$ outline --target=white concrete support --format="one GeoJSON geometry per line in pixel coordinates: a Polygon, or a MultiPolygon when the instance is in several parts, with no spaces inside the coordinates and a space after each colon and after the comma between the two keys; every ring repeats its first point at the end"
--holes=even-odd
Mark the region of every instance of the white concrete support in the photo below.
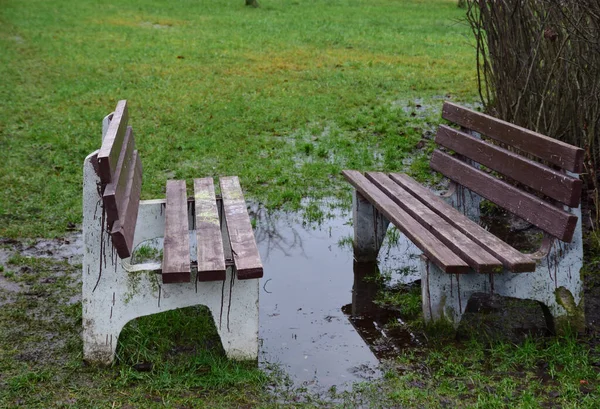
{"type": "MultiPolygon", "coordinates": [[[[445,273],[423,255],[421,265],[423,310],[426,321],[446,319],[457,327],[473,293],[489,293],[516,298],[537,300],[547,306],[554,319],[564,319],[576,327],[580,327],[582,323],[583,282],[580,274],[583,263],[583,251],[581,217],[581,208],[564,208],[578,217],[578,222],[571,243],[564,243],[557,239],[545,238],[545,247],[533,255],[537,262],[536,271],[531,273],[512,273],[508,271],[498,274],[479,274],[475,272],[459,275],[445,273]]],[[[463,206],[461,211],[478,221],[479,200],[473,192],[466,193],[457,191],[449,200],[456,207],[463,206]]]]}
{"type": "MultiPolygon", "coordinates": [[[[237,360],[256,360],[258,355],[259,279],[237,280],[230,266],[224,282],[195,282],[163,285],[156,271],[158,264],[130,265],[130,259],[121,260],[113,249],[109,234],[105,230],[106,223],[99,192],[100,181],[92,165],[96,152],[86,158],[84,164],[83,207],[83,228],[84,244],[82,297],[83,323],[84,359],[89,362],[110,365],[113,361],[119,335],[126,323],[135,318],[179,308],[197,305],[205,305],[210,309],[227,356],[237,360]]],[[[134,244],[134,248],[144,241],[162,237],[164,233],[164,200],[140,201],[134,244]]]]}
{"type": "Polygon", "coordinates": [[[354,259],[358,262],[368,262],[376,260],[387,231],[390,222],[365,198],[355,190],[353,194],[353,207],[354,239],[353,243],[354,249],[354,259]]]}
{"type": "Polygon", "coordinates": [[[480,205],[483,200],[482,197],[461,185],[451,182],[449,191],[441,196],[445,201],[473,221],[478,223],[480,219],[480,205]]]}

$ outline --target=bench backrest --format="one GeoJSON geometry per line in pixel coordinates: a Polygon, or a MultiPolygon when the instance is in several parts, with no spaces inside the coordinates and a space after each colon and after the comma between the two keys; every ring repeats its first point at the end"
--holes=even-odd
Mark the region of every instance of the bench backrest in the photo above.
{"type": "Polygon", "coordinates": [[[447,102],[443,105],[442,118],[461,126],[461,131],[444,125],[439,126],[435,141],[440,145],[460,155],[452,156],[436,148],[429,163],[433,169],[549,233],[565,242],[571,242],[577,221],[577,216],[564,210],[563,205],[578,207],[580,203],[582,183],[578,178],[565,172],[579,173],[583,171],[583,150],[560,141],[481,113],[447,102]],[[461,158],[467,158],[494,172],[488,172],[470,165],[461,158]],[[470,130],[480,134],[481,138],[471,136],[470,130]],[[496,178],[493,173],[504,175],[502,179],[496,178]]]}
{"type": "Polygon", "coordinates": [[[120,258],[130,257],[133,249],[133,241],[138,212],[142,181],[142,168],[141,159],[135,147],[135,142],[132,129],[128,124],[128,115],[127,102],[123,100],[118,102],[102,141],[102,145],[97,155],[98,169],[101,182],[101,190],[107,227],[112,237],[112,242],[120,258]]]}

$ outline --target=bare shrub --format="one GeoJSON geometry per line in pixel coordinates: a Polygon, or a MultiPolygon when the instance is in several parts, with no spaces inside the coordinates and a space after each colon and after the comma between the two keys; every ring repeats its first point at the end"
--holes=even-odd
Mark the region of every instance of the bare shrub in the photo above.
{"type": "Polygon", "coordinates": [[[586,172],[584,179],[590,191],[594,207],[593,219],[596,225],[600,219],[600,206],[598,194],[598,169],[600,159],[600,0],[467,0],[467,19],[476,38],[480,97],[487,111],[498,117],[580,147],[586,150],[586,172]]]}

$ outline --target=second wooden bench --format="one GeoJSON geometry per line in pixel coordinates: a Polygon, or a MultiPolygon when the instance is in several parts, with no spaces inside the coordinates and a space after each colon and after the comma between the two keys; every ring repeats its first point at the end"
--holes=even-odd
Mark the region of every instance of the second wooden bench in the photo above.
{"type": "Polygon", "coordinates": [[[373,172],[343,171],[344,176],[355,188],[354,206],[355,259],[369,261],[376,258],[387,227],[390,221],[421,250],[424,256],[421,270],[424,314],[426,319],[435,320],[446,318],[457,325],[471,296],[476,292],[493,293],[510,297],[534,299],[545,305],[552,317],[570,320],[572,325],[581,326],[583,314],[581,269],[583,255],[580,201],[582,184],[577,175],[583,171],[583,150],[540,134],[481,113],[447,102],[443,105],[442,116],[457,125],[458,129],[440,124],[435,140],[439,147],[432,155],[430,166],[452,180],[450,192],[442,196],[432,193],[405,174],[373,172]],[[542,246],[535,254],[523,254],[479,225],[480,203],[485,198],[544,231],[542,246]]]}

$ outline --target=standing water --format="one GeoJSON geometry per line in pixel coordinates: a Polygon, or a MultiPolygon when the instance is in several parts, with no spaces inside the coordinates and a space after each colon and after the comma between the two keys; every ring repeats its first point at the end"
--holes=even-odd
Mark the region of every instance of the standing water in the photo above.
{"type": "MultiPolygon", "coordinates": [[[[377,270],[377,264],[354,264],[351,241],[353,233],[351,215],[335,210],[333,216],[317,226],[303,224],[297,215],[290,214],[258,212],[255,234],[264,266],[265,275],[261,281],[260,302],[260,331],[261,347],[259,359],[263,368],[276,363],[289,375],[297,386],[306,386],[316,391],[333,387],[345,389],[349,383],[378,377],[378,357],[398,348],[390,347],[382,338],[388,338],[382,328],[389,320],[396,319],[394,315],[377,308],[373,301],[378,287],[369,276],[377,270]]],[[[404,282],[417,281],[417,249],[401,235],[393,244],[387,239],[380,253],[379,266],[383,272],[403,267],[403,275],[394,274],[394,279],[404,282]]]]}

